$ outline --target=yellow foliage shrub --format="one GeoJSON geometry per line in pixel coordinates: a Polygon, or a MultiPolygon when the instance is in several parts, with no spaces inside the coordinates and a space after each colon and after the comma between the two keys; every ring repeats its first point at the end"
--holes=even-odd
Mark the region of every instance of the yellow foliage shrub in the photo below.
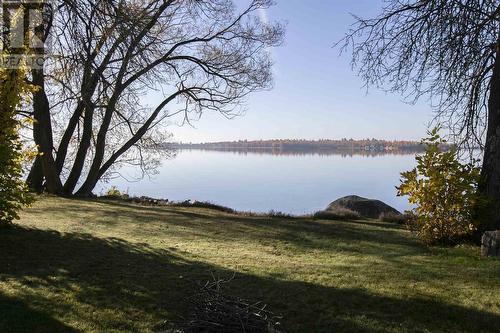
{"type": "Polygon", "coordinates": [[[477,188],[480,175],[480,168],[476,167],[474,161],[467,163],[460,162],[457,149],[453,148],[449,150],[443,151],[439,148],[447,142],[439,136],[439,126],[428,133],[430,136],[421,141],[426,147],[426,152],[416,157],[417,167],[412,170],[402,173],[401,183],[398,189],[398,196],[408,196],[410,203],[416,206],[411,213],[412,218],[409,222],[410,226],[425,243],[430,244],[444,243],[449,244],[457,243],[466,236],[472,234],[477,228],[477,223],[473,217],[474,208],[478,201],[477,188]]]}
{"type": "Polygon", "coordinates": [[[29,153],[24,151],[18,133],[20,123],[17,117],[18,107],[22,104],[23,98],[34,88],[25,82],[26,74],[26,70],[22,68],[13,69],[0,67],[0,174],[0,224],[10,223],[13,219],[18,218],[17,212],[23,206],[31,203],[32,199],[22,178],[22,163],[29,153]]]}

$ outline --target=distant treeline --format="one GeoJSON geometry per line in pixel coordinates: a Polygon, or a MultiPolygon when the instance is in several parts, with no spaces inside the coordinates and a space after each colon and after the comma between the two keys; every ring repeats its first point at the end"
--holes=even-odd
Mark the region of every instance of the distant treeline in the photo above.
{"type": "Polygon", "coordinates": [[[410,141],[395,141],[371,139],[357,140],[351,139],[329,140],[331,139],[313,140],[281,139],[279,140],[254,140],[252,141],[246,140],[222,142],[200,143],[179,143],[173,144],[173,148],[184,149],[223,150],[234,150],[240,151],[247,150],[251,151],[266,150],[280,152],[327,152],[331,151],[346,152],[363,152],[412,153],[424,151],[425,147],[420,142],[410,141]]]}

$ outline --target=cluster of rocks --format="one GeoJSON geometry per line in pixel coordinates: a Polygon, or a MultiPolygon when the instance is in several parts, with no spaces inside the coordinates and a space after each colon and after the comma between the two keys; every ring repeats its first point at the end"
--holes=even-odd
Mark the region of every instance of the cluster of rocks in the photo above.
{"type": "Polygon", "coordinates": [[[170,204],[169,200],[167,199],[157,199],[145,196],[140,196],[142,197],[135,197],[129,198],[130,202],[146,205],[157,206],[165,206],[170,204]]]}
{"type": "Polygon", "coordinates": [[[107,196],[103,196],[100,198],[107,199],[116,200],[150,206],[166,206],[171,204],[169,200],[167,199],[159,199],[145,196],[135,197],[130,197],[127,195],[114,196],[106,195],[107,196]]]}

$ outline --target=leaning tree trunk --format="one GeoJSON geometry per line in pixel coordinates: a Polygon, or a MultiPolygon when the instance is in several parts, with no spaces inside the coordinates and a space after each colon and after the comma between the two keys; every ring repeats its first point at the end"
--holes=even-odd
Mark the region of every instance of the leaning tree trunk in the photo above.
{"type": "Polygon", "coordinates": [[[482,171],[482,182],[480,187],[480,191],[489,201],[483,215],[482,230],[500,230],[500,43],[497,47],[496,60],[493,71],[490,84],[490,94],[488,104],[488,125],[482,171]]]}
{"type": "Polygon", "coordinates": [[[93,162],[92,163],[85,181],[79,189],[75,194],[76,196],[83,197],[88,197],[92,195],[92,192],[96,185],[100,177],[99,173],[104,157],[105,145],[106,133],[107,129],[102,131],[102,127],[98,135],[93,162]]]}
{"type": "Polygon", "coordinates": [[[55,162],[57,170],[60,175],[62,172],[68,151],[69,146],[74,133],[77,127],[84,108],[83,107],[83,102],[79,102],[73,114],[70,118],[68,124],[64,133],[60,141],[57,151],[56,158],[55,162]]]}
{"type": "Polygon", "coordinates": [[[117,102],[118,98],[117,94],[114,95],[108,103],[103,120],[98,133],[95,145],[95,150],[94,157],[87,176],[86,179],[80,188],[75,194],[81,197],[87,197],[92,195],[92,192],[98,181],[100,177],[99,172],[101,168],[104,158],[106,146],[106,138],[107,134],[117,102]]]}
{"type": "Polygon", "coordinates": [[[78,149],[75,158],[75,160],[65,184],[63,188],[64,192],[68,195],[72,194],[79,180],[82,173],[87,155],[88,149],[90,148],[92,140],[92,124],[94,110],[92,106],[88,105],[85,110],[83,131],[78,149]]]}
{"type": "Polygon", "coordinates": [[[39,156],[40,162],[45,180],[45,187],[48,192],[54,194],[62,194],[62,184],[57,171],[53,155],[53,142],[49,103],[45,91],[44,78],[43,69],[35,69],[32,71],[33,80],[33,84],[39,88],[33,93],[33,112],[35,123],[34,121],[33,134],[34,140],[38,147],[40,155],[39,156]]]}
{"type": "Polygon", "coordinates": [[[93,120],[95,110],[95,106],[92,102],[92,96],[98,84],[98,73],[91,74],[91,67],[88,62],[85,67],[81,89],[83,98],[78,104],[74,113],[68,124],[67,130],[64,134],[57,154],[56,165],[62,169],[71,137],[79,121],[81,115],[84,111],[83,126],[83,131],[73,165],[65,183],[63,187],[64,192],[68,195],[72,195],[77,184],[81,176],[87,156],[87,154],[92,142],[93,120]]]}

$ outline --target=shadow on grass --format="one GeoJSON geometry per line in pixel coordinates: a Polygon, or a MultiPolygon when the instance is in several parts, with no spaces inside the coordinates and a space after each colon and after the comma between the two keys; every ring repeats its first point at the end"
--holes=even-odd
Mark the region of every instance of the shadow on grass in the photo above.
{"type": "Polygon", "coordinates": [[[18,299],[8,297],[0,294],[0,332],[31,332],[35,333],[56,332],[64,333],[79,332],[79,331],[72,328],[51,317],[51,315],[45,312],[32,309],[28,304],[18,299]]]}
{"type": "MultiPolygon", "coordinates": [[[[363,253],[375,256],[381,256],[388,260],[392,253],[385,251],[381,252],[377,244],[384,244],[384,247],[392,246],[397,251],[393,251],[392,256],[396,257],[417,253],[426,252],[427,248],[402,231],[402,227],[382,222],[370,221],[345,221],[341,222],[317,220],[305,217],[289,218],[273,218],[258,216],[249,216],[229,214],[211,210],[196,210],[165,206],[161,207],[136,205],[110,200],[99,200],[98,202],[102,208],[99,212],[106,224],[118,224],[127,219],[138,225],[155,221],[160,221],[172,226],[182,227],[183,236],[189,235],[228,241],[237,240],[243,238],[260,242],[264,240],[274,243],[276,239],[288,242],[301,249],[334,249],[348,252],[352,251],[357,252],[351,244],[362,242],[369,243],[374,246],[363,246],[363,253]],[[225,232],[220,232],[223,227],[225,232]],[[379,232],[382,227],[384,232],[379,232]]],[[[55,211],[64,214],[72,214],[71,203],[58,207],[50,207],[55,211]]],[[[76,219],[81,219],[81,211],[80,200],[75,200],[74,213],[76,219]]],[[[95,203],[95,200],[82,200],[84,202],[95,203]]],[[[173,234],[180,231],[172,230],[173,234]]]]}
{"type": "MultiPolygon", "coordinates": [[[[186,299],[196,290],[192,281],[202,282],[209,279],[212,272],[227,277],[233,275],[232,271],[185,259],[174,252],[150,248],[145,244],[134,244],[118,239],[104,239],[77,233],[62,234],[58,232],[15,227],[1,231],[0,237],[0,332],[60,332],[76,330],[89,331],[138,331],[153,330],[163,320],[178,320],[189,313],[189,304],[186,299]],[[2,295],[2,288],[6,288],[15,298],[2,295]]],[[[230,284],[228,292],[252,300],[265,302],[276,313],[284,315],[283,327],[286,332],[384,332],[388,331],[475,332],[491,332],[496,330],[500,321],[500,315],[443,303],[434,299],[414,298],[402,299],[369,293],[361,289],[336,289],[298,281],[289,281],[238,273],[230,284]]]]}
{"type": "MultiPolygon", "coordinates": [[[[456,273],[456,268],[446,260],[435,260],[431,251],[400,227],[377,221],[335,221],[313,220],[309,218],[282,219],[257,216],[244,216],[203,209],[186,209],[175,207],[156,207],[135,205],[116,201],[68,200],[61,204],[50,206],[51,214],[62,216],[67,220],[78,221],[79,225],[85,226],[87,213],[81,203],[90,203],[93,210],[91,225],[86,230],[109,228],[111,234],[116,230],[123,230],[123,238],[158,239],[159,225],[167,226],[162,230],[169,239],[191,240],[195,242],[199,239],[217,244],[224,243],[225,247],[244,242],[250,246],[267,247],[270,254],[309,255],[311,251],[318,250],[326,256],[332,253],[340,253],[359,258],[354,265],[336,265],[335,272],[345,275],[355,275],[365,271],[358,282],[369,282],[371,278],[380,279],[381,275],[391,276],[390,272],[401,274],[412,280],[427,280],[445,278],[455,282],[464,281],[467,285],[471,275],[452,276],[456,273]],[[373,266],[374,261],[385,265],[373,266]],[[442,268],[450,266],[450,271],[442,268]]],[[[35,213],[43,216],[44,211],[39,211],[35,213]]]]}

